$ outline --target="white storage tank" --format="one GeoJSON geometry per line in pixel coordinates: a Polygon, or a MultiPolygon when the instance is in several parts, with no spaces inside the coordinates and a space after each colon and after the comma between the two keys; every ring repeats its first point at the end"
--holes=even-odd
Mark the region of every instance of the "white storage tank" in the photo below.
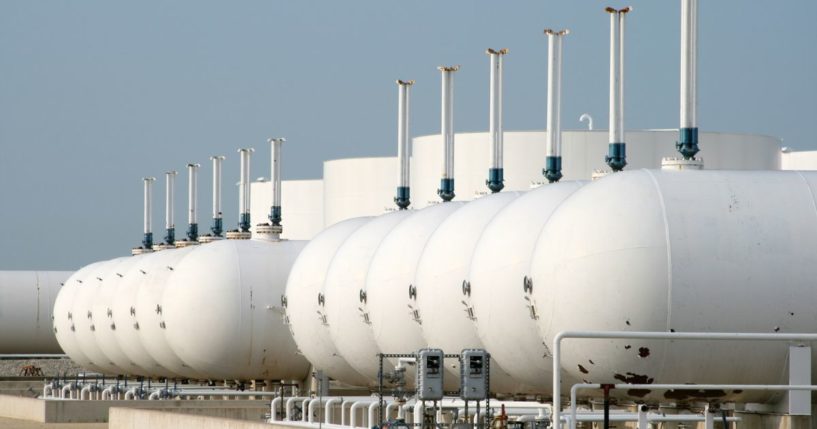
{"type": "Polygon", "coordinates": [[[75,276],[78,282],[77,289],[71,308],[72,317],[75,328],[75,336],[82,356],[87,358],[87,362],[78,362],[82,367],[107,374],[119,374],[120,370],[110,360],[97,343],[95,332],[97,325],[94,319],[93,306],[94,300],[99,295],[103,272],[107,272],[111,265],[118,263],[117,259],[113,259],[94,264],[86,270],[82,270],[81,276],[75,276]]]}
{"type": "Polygon", "coordinates": [[[124,352],[116,339],[117,326],[113,319],[113,301],[117,293],[125,272],[133,265],[140,256],[130,256],[111,260],[98,275],[99,279],[98,293],[92,298],[91,305],[92,318],[95,327],[93,331],[99,348],[113,365],[118,369],[117,374],[127,374],[131,375],[142,374],[144,370],[133,364],[124,352]]]}
{"type": "Polygon", "coordinates": [[[434,205],[417,211],[396,226],[383,240],[372,258],[366,282],[367,308],[375,341],[380,351],[389,354],[412,353],[427,346],[418,323],[419,311],[413,298],[414,279],[418,262],[431,235],[447,217],[463,206],[463,202],[448,202],[434,205]]]}
{"type": "Polygon", "coordinates": [[[327,271],[325,284],[323,290],[325,301],[324,305],[330,336],[340,355],[359,373],[368,379],[369,384],[375,384],[378,378],[379,362],[377,355],[380,351],[374,339],[366,307],[366,280],[373,256],[384,237],[414,212],[407,210],[401,210],[376,217],[356,230],[338,249],[327,271]]]}
{"type": "Polygon", "coordinates": [[[139,289],[146,278],[145,271],[151,260],[155,258],[158,253],[146,253],[131,257],[133,261],[122,274],[122,279],[114,292],[114,296],[111,306],[113,317],[113,322],[116,326],[114,333],[115,340],[131,364],[137,367],[140,372],[134,374],[166,377],[173,375],[166,370],[162,370],[158,363],[150,355],[139,337],[139,332],[142,328],[136,320],[136,296],[139,289]]]}
{"type": "Polygon", "coordinates": [[[292,335],[298,348],[303,355],[317,370],[323,370],[328,376],[352,384],[363,385],[368,381],[350,366],[348,362],[339,354],[327,328],[327,321],[325,317],[323,288],[327,278],[327,272],[336,253],[349,236],[371,220],[368,216],[350,219],[328,227],[307,244],[292,267],[287,282],[284,300],[286,304],[286,316],[292,335]]]}
{"type": "Polygon", "coordinates": [[[356,217],[380,215],[388,208],[393,207],[393,198],[397,180],[398,163],[396,157],[368,158],[355,158],[332,160],[324,162],[323,173],[323,195],[324,225],[327,227],[344,220],[356,217]]]}
{"type": "Polygon", "coordinates": [[[73,272],[59,271],[0,271],[0,327],[0,354],[62,353],[55,336],[56,328],[56,317],[52,325],[53,307],[63,283],[71,276],[73,272]]]}
{"type": "MultiPolygon", "coordinates": [[[[447,353],[459,354],[465,348],[484,348],[477,334],[469,297],[469,274],[474,250],[483,230],[498,212],[522,194],[518,192],[503,192],[485,196],[469,202],[446,218],[430,237],[418,262],[415,275],[416,299],[424,339],[429,347],[440,348],[447,353]]],[[[510,379],[504,371],[494,362],[491,368],[491,390],[518,393],[529,390],[510,379]]],[[[448,379],[452,381],[459,379],[459,363],[455,360],[450,360],[445,363],[449,374],[448,379]]],[[[455,389],[456,381],[450,386],[455,389]]]]}
{"type": "MultiPolygon", "coordinates": [[[[635,331],[817,333],[817,317],[813,287],[817,272],[817,212],[814,195],[817,191],[817,173],[781,172],[694,171],[670,172],[639,170],[610,175],[579,190],[558,208],[541,232],[532,261],[533,294],[540,317],[538,323],[548,345],[557,333],[564,330],[631,330],[635,331]]],[[[787,342],[706,341],[570,340],[563,343],[563,369],[574,377],[596,383],[637,382],[786,384],[787,342]]],[[[683,399],[682,392],[655,393],[660,399],[683,399]]],[[[696,392],[720,399],[736,392],[696,392]]],[[[812,374],[817,374],[816,360],[813,349],[812,374]]],[[[638,396],[646,392],[630,391],[629,395],[638,396]]]]}
{"type": "Polygon", "coordinates": [[[166,282],[161,305],[165,335],[171,349],[187,366],[211,379],[261,380],[303,379],[308,371],[308,363],[298,352],[283,319],[281,297],[291,267],[306,241],[223,240],[191,248],[190,253],[176,264],[166,282]]]}
{"type": "Polygon", "coordinates": [[[552,362],[549,350],[544,344],[538,331],[536,320],[539,316],[532,310],[535,306],[525,280],[529,275],[530,261],[539,233],[555,209],[586,182],[574,181],[562,181],[558,183],[544,185],[528,192],[511,202],[497,214],[485,228],[475,248],[470,267],[470,300],[479,338],[494,360],[516,380],[542,391],[549,391],[551,387],[552,362]]]}
{"type": "MultiPolygon", "coordinates": [[[[83,352],[77,337],[76,331],[79,320],[79,315],[73,315],[73,304],[88,273],[96,269],[96,266],[104,262],[96,262],[85,266],[76,271],[65,281],[54,302],[53,318],[55,337],[61,349],[75,362],[84,368],[90,368],[91,361],[83,352]]],[[[100,370],[98,367],[93,369],[100,370]]]]}
{"type": "Polygon", "coordinates": [[[163,297],[170,277],[179,265],[196,247],[161,250],[147,255],[140,266],[139,271],[143,278],[138,287],[134,303],[134,313],[135,321],[139,327],[137,333],[141,343],[152,359],[156,361],[161,368],[154,368],[160,370],[162,375],[197,379],[207,377],[185,364],[173,350],[166,336],[163,297]]]}

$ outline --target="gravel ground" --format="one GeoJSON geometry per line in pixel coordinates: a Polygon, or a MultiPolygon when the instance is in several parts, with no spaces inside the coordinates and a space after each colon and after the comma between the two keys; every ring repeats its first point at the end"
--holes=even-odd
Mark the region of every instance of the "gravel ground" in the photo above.
{"type": "Polygon", "coordinates": [[[33,365],[42,369],[43,374],[47,377],[55,377],[63,374],[74,375],[83,372],[82,368],[68,358],[60,358],[58,359],[0,359],[0,377],[11,377],[20,376],[21,368],[27,365],[33,365]]]}

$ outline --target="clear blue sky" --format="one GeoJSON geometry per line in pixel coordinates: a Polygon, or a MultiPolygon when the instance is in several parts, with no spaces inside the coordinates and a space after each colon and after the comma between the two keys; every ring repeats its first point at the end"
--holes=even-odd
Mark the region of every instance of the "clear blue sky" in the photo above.
{"type": "MultiPolygon", "coordinates": [[[[46,1],[6,0],[0,3],[0,243],[0,269],[73,269],[92,261],[124,254],[141,239],[141,177],[179,169],[192,160],[206,165],[209,154],[226,154],[225,185],[237,181],[237,146],[265,147],[266,136],[287,136],[285,178],[317,178],[326,158],[395,154],[396,78],[417,79],[413,94],[413,134],[435,133],[439,126],[439,64],[462,64],[457,76],[455,127],[462,132],[487,129],[487,47],[511,49],[506,61],[505,126],[507,130],[544,128],[546,89],[546,27],[572,29],[564,48],[563,128],[580,128],[577,118],[583,112],[592,113],[598,125],[606,125],[609,21],[604,6],[635,6],[628,20],[626,72],[626,128],[676,128],[678,121],[679,2],[675,0],[603,1],[383,1],[46,1]]],[[[710,131],[739,131],[779,136],[794,149],[817,149],[813,130],[817,113],[817,1],[805,0],[760,3],[735,0],[702,0],[700,7],[700,128],[710,131]]],[[[237,222],[235,188],[225,187],[226,225],[237,222]]],[[[209,167],[202,170],[203,225],[209,223],[209,167]]],[[[162,236],[161,180],[155,190],[157,236],[162,236]]],[[[176,222],[183,231],[185,203],[179,197],[176,222]]],[[[268,175],[266,162],[258,161],[253,176],[268,175]]],[[[183,197],[186,179],[180,175],[178,194],[183,197]]]]}

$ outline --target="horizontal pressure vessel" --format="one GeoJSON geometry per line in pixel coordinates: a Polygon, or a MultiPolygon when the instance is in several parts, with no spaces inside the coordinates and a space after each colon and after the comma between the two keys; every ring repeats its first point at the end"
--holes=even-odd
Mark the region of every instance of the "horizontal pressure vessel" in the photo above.
{"type": "Polygon", "coordinates": [[[537,324],[538,315],[526,280],[529,276],[531,256],[541,230],[557,207],[586,182],[562,181],[557,183],[545,185],[530,191],[511,202],[494,216],[481,235],[474,251],[470,266],[470,300],[479,338],[494,360],[516,380],[536,388],[540,392],[548,392],[551,388],[552,361],[538,331],[537,324]]]}
{"type": "MultiPolygon", "coordinates": [[[[76,271],[65,281],[54,302],[53,319],[55,336],[61,349],[75,362],[82,367],[91,369],[91,359],[83,353],[76,333],[79,322],[79,315],[74,315],[73,304],[89,272],[94,271],[97,266],[105,262],[99,261],[82,267],[76,271]]],[[[98,372],[101,368],[95,367],[98,372]]]]}
{"type": "MultiPolygon", "coordinates": [[[[470,301],[470,280],[469,275],[474,249],[484,229],[498,212],[522,194],[518,192],[503,192],[485,196],[469,202],[446,218],[430,237],[418,262],[415,276],[416,296],[423,336],[429,347],[440,348],[447,353],[459,354],[463,349],[484,348],[477,334],[473,311],[470,301]]],[[[494,362],[491,367],[491,389],[495,391],[519,393],[528,390],[513,380],[494,362]]],[[[448,359],[445,366],[448,371],[449,388],[456,389],[460,373],[459,362],[448,359]]]]}
{"type": "Polygon", "coordinates": [[[366,307],[366,280],[373,256],[383,239],[397,225],[413,213],[408,210],[401,210],[376,217],[356,230],[338,249],[327,271],[326,281],[323,290],[325,298],[325,310],[330,336],[339,353],[357,372],[366,377],[371,385],[376,385],[378,377],[379,363],[378,355],[380,351],[374,339],[366,307]]]}
{"type": "Polygon", "coordinates": [[[95,328],[93,332],[97,345],[110,362],[117,368],[117,374],[137,375],[144,373],[143,369],[133,363],[126,355],[116,339],[116,330],[124,327],[117,327],[113,317],[113,301],[118,292],[124,274],[136,261],[142,255],[118,258],[113,260],[104,267],[98,274],[98,293],[91,299],[91,306],[92,318],[95,328]]]}
{"type": "Polygon", "coordinates": [[[75,336],[82,355],[87,358],[88,362],[78,362],[82,367],[107,374],[116,375],[122,372],[103,351],[98,342],[95,333],[99,321],[100,327],[104,326],[104,315],[94,314],[93,309],[94,300],[99,295],[103,277],[109,271],[111,266],[120,262],[118,258],[91,265],[88,270],[83,270],[82,276],[77,276],[78,285],[71,309],[72,316],[75,327],[75,336]]]}
{"type": "Polygon", "coordinates": [[[0,332],[0,354],[12,354],[63,353],[55,337],[56,317],[51,323],[54,304],[64,282],[71,276],[72,272],[62,271],[0,271],[0,332]]]}
{"type": "Polygon", "coordinates": [[[326,281],[328,269],[336,253],[350,235],[371,220],[368,216],[345,220],[326,228],[307,244],[292,267],[287,283],[284,299],[286,316],[292,335],[299,350],[316,369],[324,371],[330,377],[355,385],[367,385],[367,380],[350,366],[348,362],[339,354],[328,330],[324,305],[323,287],[326,281]]]}
{"type": "MultiPolygon", "coordinates": [[[[532,288],[540,328],[548,346],[558,332],[566,330],[798,333],[817,333],[817,318],[814,280],[817,276],[817,173],[804,172],[672,171],[641,170],[612,174],[578,190],[557,209],[541,233],[531,262],[532,288]]],[[[563,370],[571,376],[595,383],[731,383],[786,384],[787,342],[714,341],[566,340],[563,344],[563,370]]],[[[738,391],[672,392],[654,392],[661,401],[698,397],[723,398],[735,395],[738,391]]],[[[760,401],[767,395],[746,393],[741,400],[760,401]]],[[[817,359],[812,349],[812,374],[817,374],[817,359]]],[[[625,393],[637,397],[648,393],[635,389],[625,393]]]]}
{"type": "Polygon", "coordinates": [[[191,251],[175,265],[166,282],[161,305],[165,337],[172,350],[186,366],[210,379],[249,380],[299,380],[307,376],[308,363],[298,352],[284,320],[281,299],[292,264],[306,243],[302,241],[266,241],[254,240],[224,240],[193,247],[191,251]]]}

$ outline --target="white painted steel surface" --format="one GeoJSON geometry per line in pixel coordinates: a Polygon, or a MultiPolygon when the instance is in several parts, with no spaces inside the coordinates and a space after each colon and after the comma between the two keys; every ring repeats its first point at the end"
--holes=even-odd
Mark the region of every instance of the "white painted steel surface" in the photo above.
{"type": "MultiPolygon", "coordinates": [[[[54,332],[58,324],[56,316],[52,324],[55,302],[62,286],[73,273],[66,271],[0,271],[0,354],[62,353],[54,332]]],[[[63,314],[63,320],[67,321],[67,314],[63,314]]]]}
{"type": "MultiPolygon", "coordinates": [[[[142,272],[152,273],[152,260],[165,259],[174,254],[176,250],[164,250],[164,251],[148,253],[131,257],[133,261],[122,273],[122,278],[112,300],[112,319],[116,326],[115,339],[119,346],[132,364],[144,370],[141,374],[170,377],[176,375],[161,367],[158,363],[148,352],[140,337],[140,331],[145,329],[150,330],[150,325],[139,325],[137,317],[137,295],[144,282],[150,277],[142,272]]],[[[139,308],[140,312],[150,313],[151,308],[139,308]]],[[[163,337],[160,337],[161,343],[165,343],[163,337]]]]}
{"type": "Polygon", "coordinates": [[[409,288],[413,285],[418,261],[431,235],[445,219],[465,204],[460,202],[439,203],[439,204],[417,211],[396,226],[383,240],[372,258],[366,283],[367,305],[375,342],[382,353],[412,353],[427,345],[423,337],[421,327],[414,321],[413,312],[416,307],[416,301],[409,296],[409,288]]]}
{"type": "Polygon", "coordinates": [[[562,85],[561,81],[562,69],[562,51],[563,37],[569,33],[568,30],[555,31],[551,30],[545,30],[545,33],[548,37],[548,72],[547,85],[548,89],[547,100],[547,116],[546,120],[548,133],[547,152],[547,156],[556,157],[561,156],[561,95],[562,85]]]}
{"type": "Polygon", "coordinates": [[[83,352],[76,334],[76,331],[80,315],[74,316],[73,309],[73,304],[88,273],[94,270],[96,266],[102,264],[103,260],[84,266],[75,272],[65,281],[54,302],[53,316],[54,320],[55,336],[60,348],[78,364],[86,368],[90,365],[90,360],[83,352]]]}
{"type": "Polygon", "coordinates": [[[201,164],[191,163],[187,165],[188,171],[188,223],[189,225],[198,223],[197,209],[198,181],[198,170],[201,164]]]}
{"type": "Polygon", "coordinates": [[[240,169],[239,192],[239,218],[246,213],[250,213],[250,206],[251,202],[250,198],[251,168],[251,156],[254,151],[254,148],[243,148],[238,150],[240,158],[240,169]]]}
{"type": "Polygon", "coordinates": [[[613,8],[607,8],[607,12],[610,13],[610,64],[609,87],[609,143],[624,143],[624,40],[625,18],[630,8],[619,10],[613,8]]]}
{"type": "Polygon", "coordinates": [[[183,259],[187,257],[198,246],[164,250],[146,255],[138,265],[139,273],[144,279],[140,282],[135,294],[135,299],[133,304],[135,313],[135,322],[139,324],[138,335],[142,345],[150,356],[159,366],[153,366],[158,374],[196,378],[200,378],[202,375],[183,363],[179,356],[172,350],[165,334],[165,328],[161,327],[165,324],[163,296],[168,280],[183,259]]]}
{"type": "MultiPolygon", "coordinates": [[[[542,231],[532,260],[533,294],[540,312],[539,326],[548,344],[562,330],[611,330],[701,332],[815,332],[817,321],[811,291],[817,268],[817,213],[814,196],[817,186],[817,173],[706,171],[669,172],[641,170],[610,175],[580,189],[555,212],[542,231]]],[[[613,340],[569,343],[562,346],[565,373],[594,382],[685,382],[778,384],[784,380],[787,344],[702,342],[680,344],[659,340],[613,340]]]]}
{"type": "Polygon", "coordinates": [[[91,305],[92,317],[95,328],[93,332],[99,348],[107,358],[118,370],[117,374],[142,374],[142,369],[132,363],[120,346],[116,338],[116,331],[117,327],[113,319],[113,301],[118,292],[124,274],[137,260],[135,256],[129,256],[111,260],[98,274],[99,287],[97,295],[92,298],[91,305]]]}
{"type": "Polygon", "coordinates": [[[681,77],[680,88],[680,128],[692,128],[697,127],[697,39],[698,0],[681,0],[681,44],[680,73],[681,77]]]}
{"type": "Polygon", "coordinates": [[[211,156],[212,166],[212,215],[213,219],[219,219],[223,217],[222,206],[222,167],[223,161],[227,158],[224,156],[211,156]]]}
{"type": "MultiPolygon", "coordinates": [[[[319,233],[323,228],[323,182],[319,180],[284,180],[281,185],[282,201],[286,202],[282,207],[282,223],[283,229],[282,238],[293,240],[309,240],[319,233]]],[[[251,218],[256,220],[254,224],[265,222],[270,212],[272,190],[270,182],[256,182],[251,183],[251,204],[250,208],[251,218]]],[[[255,224],[250,230],[255,234],[255,224]]]]}
{"type": "Polygon", "coordinates": [[[587,182],[562,181],[558,183],[544,185],[519,197],[497,213],[481,234],[472,256],[470,273],[471,291],[470,302],[473,306],[477,333],[483,345],[490,351],[492,358],[516,380],[545,391],[550,388],[552,368],[547,346],[542,342],[531,307],[536,304],[524,287],[524,278],[529,275],[531,256],[540,232],[552,214],[564,200],[587,182]]]}
{"type": "Polygon", "coordinates": [[[398,186],[403,187],[410,187],[410,182],[411,133],[410,130],[410,95],[412,86],[415,81],[406,81],[398,80],[398,133],[397,137],[398,147],[399,177],[398,186]]]}
{"type": "Polygon", "coordinates": [[[317,369],[322,370],[331,377],[353,384],[366,384],[366,379],[354,370],[338,352],[324,320],[324,306],[319,302],[327,276],[327,272],[336,253],[349,236],[372,219],[367,217],[349,219],[328,227],[306,245],[292,267],[286,286],[286,313],[292,335],[299,349],[310,363],[317,369]]]}
{"type": "Polygon", "coordinates": [[[489,133],[491,137],[491,161],[490,168],[503,168],[503,67],[504,57],[507,53],[507,49],[502,49],[498,50],[488,49],[488,53],[490,61],[489,90],[489,133]]]}
{"type": "MultiPolygon", "coordinates": [[[[484,228],[499,211],[522,194],[517,192],[503,192],[482,197],[466,204],[454,212],[444,220],[429,238],[418,261],[414,281],[416,288],[416,304],[419,309],[423,338],[429,347],[440,348],[448,353],[457,353],[467,348],[483,348],[474,324],[468,313],[469,299],[464,282],[468,282],[474,248],[484,228]]],[[[508,378],[507,374],[497,365],[491,365],[491,388],[500,391],[524,391],[508,378]]],[[[454,361],[446,361],[445,366],[449,372],[447,385],[451,388],[457,388],[459,376],[459,363],[454,361]]]]}
{"type": "Polygon", "coordinates": [[[196,247],[176,265],[166,284],[162,299],[162,312],[165,324],[165,336],[172,350],[188,366],[210,378],[247,380],[254,379],[304,379],[308,370],[308,363],[298,352],[283,319],[281,298],[291,267],[306,241],[223,240],[196,247]]]}
{"type": "Polygon", "coordinates": [[[100,275],[106,271],[110,265],[116,263],[116,260],[108,260],[91,266],[88,270],[82,270],[81,276],[76,276],[80,282],[71,307],[75,329],[75,337],[83,357],[89,360],[84,363],[80,363],[83,367],[108,374],[118,374],[118,369],[103,352],[97,342],[95,333],[96,325],[92,308],[94,300],[100,292],[101,280],[100,275]]]}
{"type": "Polygon", "coordinates": [[[453,178],[455,162],[455,148],[454,115],[453,111],[454,101],[454,73],[458,71],[459,66],[442,66],[437,68],[441,71],[441,134],[444,140],[443,148],[445,153],[442,174],[442,179],[453,178]]]}
{"type": "MultiPolygon", "coordinates": [[[[385,210],[394,206],[393,197],[398,182],[396,173],[399,169],[397,157],[385,157],[383,158],[358,158],[334,160],[324,162],[323,177],[324,195],[324,226],[329,226],[344,220],[356,217],[378,215],[383,214],[385,210]]],[[[430,189],[437,189],[439,182],[439,166],[443,158],[438,158],[438,163],[434,165],[433,172],[434,183],[430,189]]],[[[442,148],[438,145],[437,148],[441,156],[442,148]]]]}
{"type": "Polygon", "coordinates": [[[156,178],[150,177],[145,177],[143,180],[144,189],[143,190],[143,230],[144,234],[148,234],[152,232],[152,188],[156,178]]]}
{"type": "Polygon", "coordinates": [[[323,292],[325,297],[325,310],[330,336],[340,355],[359,373],[368,379],[369,384],[375,385],[377,379],[379,360],[376,356],[380,351],[375,341],[368,317],[366,305],[361,295],[366,289],[366,280],[373,257],[383,239],[401,222],[413,214],[412,210],[400,210],[376,217],[356,230],[338,249],[327,271],[323,292]]]}
{"type": "Polygon", "coordinates": [[[170,171],[165,173],[165,180],[166,178],[165,187],[165,228],[168,230],[175,227],[175,214],[174,210],[175,202],[175,179],[178,172],[176,171],[170,171]]]}

